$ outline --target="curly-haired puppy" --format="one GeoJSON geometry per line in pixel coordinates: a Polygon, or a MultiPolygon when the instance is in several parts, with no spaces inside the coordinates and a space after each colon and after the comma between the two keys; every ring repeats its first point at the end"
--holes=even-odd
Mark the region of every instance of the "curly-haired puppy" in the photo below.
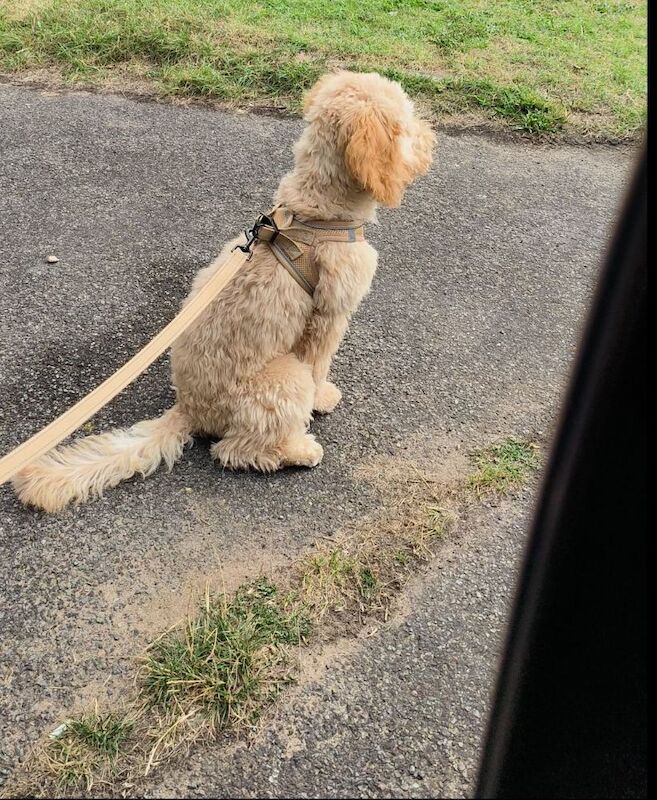
{"type": "MultiPolygon", "coordinates": [[[[175,343],[171,352],[172,374],[177,396],[176,405],[157,419],[141,422],[128,429],[88,437],[50,452],[22,470],[13,481],[21,501],[52,512],[114,486],[137,473],[149,475],[164,461],[171,468],[194,433],[220,437],[210,453],[226,467],[272,471],[288,465],[317,466],[323,457],[322,447],[307,430],[313,412],[330,413],[341,400],[341,391],[328,380],[329,366],[346,330],[350,318],[369,289],[377,264],[377,253],[368,242],[323,241],[316,249],[318,281],[313,295],[308,294],[281,265],[269,247],[255,247],[253,256],[227,287],[175,343]]],[[[411,181],[429,169],[434,138],[429,126],[415,114],[413,104],[399,85],[376,74],[342,72],[326,75],[309,91],[304,104],[305,129],[295,147],[294,169],[281,180],[275,200],[301,219],[332,222],[373,221],[377,205],[397,206],[411,181]]],[[[241,239],[229,242],[215,261],[196,275],[190,297],[196,294],[241,239]]]]}

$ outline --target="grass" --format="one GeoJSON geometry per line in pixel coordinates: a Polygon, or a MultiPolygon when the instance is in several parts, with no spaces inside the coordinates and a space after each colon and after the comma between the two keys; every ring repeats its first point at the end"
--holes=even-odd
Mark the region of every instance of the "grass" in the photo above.
{"type": "Polygon", "coordinates": [[[457,520],[455,513],[449,508],[432,505],[428,505],[426,509],[428,520],[428,524],[434,537],[441,539],[446,536],[452,526],[457,520]]]}
{"type": "Polygon", "coordinates": [[[200,614],[187,620],[185,626],[168,632],[152,644],[142,662],[139,680],[141,702],[156,715],[159,733],[149,755],[146,773],[165,751],[181,740],[206,732],[214,733],[225,726],[254,725],[265,706],[274,700],[281,688],[291,680],[288,646],[302,644],[311,632],[312,622],[304,608],[289,595],[284,595],[267,579],[261,578],[240,587],[230,600],[223,594],[211,598],[209,592],[200,614]]]}
{"type": "Polygon", "coordinates": [[[54,730],[30,762],[19,782],[20,796],[60,796],[66,792],[90,792],[95,783],[111,786],[149,772],[159,762],[203,735],[211,735],[227,727],[253,726],[267,707],[293,678],[292,648],[305,644],[312,631],[313,620],[294,592],[282,590],[263,576],[239,587],[233,595],[207,593],[198,612],[154,640],[141,658],[135,680],[136,692],[122,711],[100,713],[98,707],[70,719],[54,730]]]}
{"type": "Polygon", "coordinates": [[[451,529],[458,519],[457,514],[449,505],[455,501],[456,490],[428,473],[412,469],[407,463],[396,463],[394,476],[386,469],[386,475],[392,488],[387,488],[387,506],[373,518],[360,523],[352,530],[344,532],[337,542],[322,541],[315,544],[315,551],[300,559],[294,570],[296,591],[299,599],[315,621],[315,626],[332,629],[337,625],[344,630],[360,627],[365,616],[387,620],[392,602],[414,568],[431,557],[435,546],[451,529]]]}
{"type": "Polygon", "coordinates": [[[531,473],[537,466],[536,445],[516,438],[510,438],[502,442],[490,446],[475,453],[473,459],[476,469],[467,479],[467,487],[479,497],[489,494],[504,495],[524,484],[531,473]]]}
{"type": "Polygon", "coordinates": [[[293,0],[69,0],[0,0],[0,70],[11,73],[42,68],[57,69],[68,81],[101,85],[109,80],[144,82],[162,96],[199,96],[227,103],[273,105],[298,112],[301,95],[323,71],[338,66],[354,69],[377,69],[401,81],[440,120],[469,116],[479,120],[497,120],[511,128],[535,134],[572,131],[585,136],[612,139],[636,137],[644,125],[646,97],[646,3],[642,0],[504,0],[495,4],[481,0],[293,0]]]}
{"type": "Polygon", "coordinates": [[[189,715],[198,712],[206,719],[211,730],[242,721],[253,722],[253,714],[274,687],[286,679],[287,660],[283,646],[300,643],[309,635],[310,619],[280,596],[276,587],[264,578],[242,587],[229,602],[223,595],[212,601],[209,594],[199,615],[188,620],[184,629],[168,633],[150,647],[142,665],[143,694],[149,705],[156,707],[167,716],[189,715]]]}
{"type": "MultiPolygon", "coordinates": [[[[342,537],[339,543],[330,545],[323,543],[315,547],[318,551],[302,559],[297,568],[299,583],[298,597],[316,620],[323,620],[325,615],[356,619],[361,625],[363,616],[379,614],[387,620],[391,602],[413,567],[429,557],[435,544],[447,534],[457,520],[457,514],[449,508],[433,504],[445,500],[445,492],[440,483],[424,476],[426,495],[417,505],[417,493],[411,490],[404,496],[398,495],[396,505],[387,513],[379,514],[373,522],[360,526],[349,535],[342,537]]],[[[408,489],[411,482],[407,479],[404,486],[408,489]]]]}
{"type": "Polygon", "coordinates": [[[125,715],[114,712],[101,714],[96,706],[94,710],[83,714],[66,722],[53,733],[42,755],[42,768],[60,791],[84,786],[89,792],[96,782],[107,782],[112,780],[116,775],[119,758],[130,739],[134,726],[134,721],[125,715]]]}
{"type": "Polygon", "coordinates": [[[510,437],[475,453],[470,473],[448,481],[399,458],[373,465],[370,475],[384,476],[381,512],[358,523],[329,541],[321,539],[276,582],[264,576],[240,586],[232,595],[206,593],[201,606],[188,619],[154,639],[141,658],[135,678],[135,694],[123,709],[100,714],[98,708],[70,719],[51,734],[20,776],[11,796],[76,796],[100,783],[118,793],[134,788],[134,781],[202,737],[213,736],[222,729],[250,729],[296,675],[299,649],[341,636],[357,635],[366,620],[387,620],[394,599],[417,568],[430,559],[458,522],[459,515],[486,494],[508,495],[526,482],[538,465],[535,444],[510,437]]]}

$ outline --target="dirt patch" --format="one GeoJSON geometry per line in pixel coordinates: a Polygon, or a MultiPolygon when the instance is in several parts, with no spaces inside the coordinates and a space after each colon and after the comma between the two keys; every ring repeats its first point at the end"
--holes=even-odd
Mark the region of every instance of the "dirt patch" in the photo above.
{"type": "Polygon", "coordinates": [[[440,442],[422,435],[418,435],[409,440],[406,450],[413,456],[382,456],[357,466],[354,471],[354,478],[367,483],[375,489],[384,505],[397,499],[407,491],[409,481],[414,483],[421,475],[425,482],[429,474],[432,481],[446,486],[451,486],[467,473],[469,466],[468,450],[459,438],[447,433],[441,436],[440,442]]]}

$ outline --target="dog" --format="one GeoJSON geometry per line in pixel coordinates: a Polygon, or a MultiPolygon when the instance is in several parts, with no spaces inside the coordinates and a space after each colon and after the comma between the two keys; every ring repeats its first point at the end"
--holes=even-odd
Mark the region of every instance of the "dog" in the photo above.
{"type": "MultiPolygon", "coordinates": [[[[321,241],[315,252],[318,280],[311,297],[281,266],[270,247],[258,245],[235,278],[171,347],[171,368],[177,403],[159,418],[140,422],[129,428],[83,438],[50,452],[21,470],[12,481],[21,502],[52,513],[96,495],[139,473],[147,477],[163,462],[171,469],[195,433],[217,438],[210,455],[226,468],[271,472],[287,466],[316,467],[322,460],[323,448],[308,430],[313,413],[329,414],[341,400],[340,388],[328,380],[330,366],[353,314],[369,290],[377,265],[377,251],[366,241],[321,241]]],[[[407,186],[431,166],[435,136],[400,85],[375,73],[337,72],[322,76],[304,98],[303,115],[306,125],[294,148],[294,167],[280,182],[274,202],[302,220],[336,223],[373,222],[377,206],[398,207],[407,186]]],[[[195,296],[241,240],[237,238],[227,244],[214,262],[197,273],[188,300],[195,296]]]]}

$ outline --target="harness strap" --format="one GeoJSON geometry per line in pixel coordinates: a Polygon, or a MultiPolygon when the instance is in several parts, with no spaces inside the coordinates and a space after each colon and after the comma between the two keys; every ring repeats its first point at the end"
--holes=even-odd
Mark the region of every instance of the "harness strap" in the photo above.
{"type": "Polygon", "coordinates": [[[291,247],[286,247],[284,240],[279,242],[277,238],[276,243],[270,243],[270,248],[280,264],[284,267],[296,282],[312,297],[319,280],[319,275],[314,260],[306,257],[293,242],[290,242],[291,247]],[[295,252],[300,253],[295,258],[293,254],[295,252]]]}
{"type": "Polygon", "coordinates": [[[317,264],[315,251],[318,244],[325,242],[351,242],[364,241],[365,237],[363,222],[348,223],[340,221],[310,220],[302,219],[283,206],[279,205],[275,207],[257,223],[252,230],[254,240],[267,244],[278,261],[304,290],[312,297],[319,280],[319,269],[317,264]]]}

